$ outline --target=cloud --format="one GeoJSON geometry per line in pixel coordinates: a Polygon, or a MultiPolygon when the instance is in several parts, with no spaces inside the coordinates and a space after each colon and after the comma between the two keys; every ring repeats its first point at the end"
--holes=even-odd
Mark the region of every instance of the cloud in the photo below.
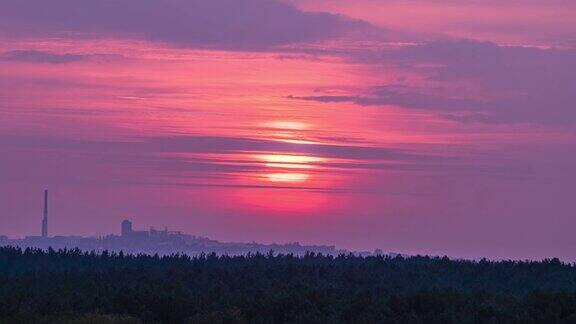
{"type": "Polygon", "coordinates": [[[198,136],[152,136],[110,141],[88,140],[32,136],[0,135],[0,155],[8,157],[0,162],[0,180],[6,182],[26,180],[44,183],[55,183],[105,185],[122,185],[183,186],[218,188],[232,187],[289,189],[336,193],[349,189],[343,188],[325,187],[320,183],[314,186],[299,184],[268,183],[264,182],[238,183],[237,178],[256,180],[272,170],[263,162],[253,156],[257,154],[294,154],[328,158],[313,163],[315,167],[306,169],[307,173],[321,174],[366,171],[435,171],[442,170],[453,172],[463,162],[457,159],[416,152],[397,148],[365,146],[312,144],[297,144],[238,137],[198,136]]]}
{"type": "Polygon", "coordinates": [[[99,0],[0,0],[0,30],[12,35],[59,35],[121,37],[133,37],[193,47],[242,48],[257,48],[285,44],[321,40],[337,37],[352,31],[372,28],[369,24],[326,13],[311,13],[301,11],[287,4],[271,0],[99,0]]]}
{"type": "MultiPolygon", "coordinates": [[[[379,179],[393,173],[408,176],[420,175],[424,178],[434,175],[511,179],[527,179],[532,175],[531,160],[514,160],[501,154],[471,158],[458,145],[419,145],[418,150],[383,146],[367,143],[361,146],[312,144],[295,144],[239,137],[197,136],[151,136],[134,138],[126,140],[92,140],[16,135],[0,135],[0,154],[7,158],[0,160],[0,180],[6,183],[27,181],[42,184],[73,184],[105,186],[130,185],[142,185],[176,187],[237,188],[261,188],[288,189],[335,193],[350,192],[385,192],[382,188],[390,188],[390,183],[382,185],[379,179]],[[303,155],[326,158],[310,164],[314,166],[303,171],[319,178],[335,176],[367,175],[378,184],[363,186],[356,183],[329,185],[321,181],[311,184],[268,183],[259,181],[264,174],[274,171],[265,163],[254,156],[259,154],[288,154],[303,155]]],[[[410,191],[400,190],[397,194],[405,194],[410,191]]]]}
{"type": "Polygon", "coordinates": [[[483,122],[522,122],[561,125],[576,125],[576,112],[573,107],[576,102],[576,66],[576,51],[572,50],[498,46],[494,43],[463,41],[438,42],[404,48],[392,54],[394,59],[405,64],[430,63],[439,65],[431,75],[431,79],[436,81],[457,84],[470,82],[479,87],[490,104],[479,102],[469,107],[476,111],[472,116],[481,113],[483,122]]]}
{"type": "Polygon", "coordinates": [[[16,50],[0,53],[0,61],[32,62],[35,63],[62,64],[86,61],[107,61],[121,59],[122,55],[110,54],[60,54],[43,51],[29,50],[16,50]]]}
{"type": "Polygon", "coordinates": [[[68,139],[44,138],[29,136],[11,136],[5,135],[0,138],[0,143],[7,147],[15,145],[32,149],[47,147],[57,149],[111,153],[199,153],[222,154],[245,153],[249,152],[262,153],[272,152],[278,154],[302,154],[330,158],[362,160],[429,161],[443,161],[441,156],[421,154],[408,150],[393,148],[372,146],[368,144],[362,145],[303,144],[261,139],[239,137],[188,135],[190,136],[179,136],[137,137],[127,141],[84,141],[68,139]]]}
{"type": "Polygon", "coordinates": [[[398,31],[411,31],[415,33],[426,33],[430,36],[439,35],[470,38],[480,40],[491,40],[498,43],[531,44],[554,44],[575,47],[576,21],[573,14],[576,10],[576,2],[568,0],[524,0],[520,2],[516,0],[357,0],[284,0],[302,9],[328,11],[334,13],[340,13],[368,21],[377,25],[398,31]]]}
{"type": "Polygon", "coordinates": [[[531,123],[535,124],[572,126],[576,125],[576,111],[574,107],[576,100],[576,50],[562,49],[545,49],[525,47],[500,46],[493,43],[467,40],[434,41],[433,42],[412,46],[405,46],[395,50],[350,52],[348,55],[355,61],[371,65],[391,64],[401,69],[427,75],[428,80],[433,86],[425,87],[406,84],[397,84],[366,88],[355,95],[290,96],[291,98],[329,103],[350,102],[365,106],[394,105],[405,108],[433,111],[446,118],[464,122],[497,123],[531,123]],[[466,93],[477,93],[473,98],[466,93]]]}
{"type": "Polygon", "coordinates": [[[331,95],[309,96],[295,96],[291,95],[287,97],[291,99],[313,101],[327,103],[337,103],[348,102],[364,106],[377,106],[392,105],[415,109],[434,109],[446,111],[463,111],[470,110],[474,111],[483,109],[483,107],[488,107],[489,103],[476,100],[448,97],[420,92],[417,90],[426,91],[426,89],[413,89],[409,87],[401,85],[386,85],[371,88],[361,95],[331,95]]]}

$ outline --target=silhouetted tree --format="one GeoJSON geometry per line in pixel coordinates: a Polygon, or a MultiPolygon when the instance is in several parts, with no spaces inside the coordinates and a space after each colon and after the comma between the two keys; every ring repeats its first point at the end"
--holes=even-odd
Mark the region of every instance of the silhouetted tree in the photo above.
{"type": "Polygon", "coordinates": [[[499,262],[453,260],[423,256],[409,257],[377,255],[370,257],[356,257],[352,255],[326,256],[310,253],[302,257],[270,253],[241,256],[221,256],[206,254],[195,257],[177,254],[168,256],[131,255],[109,252],[97,253],[74,250],[46,251],[6,247],[0,249],[0,323],[236,323],[576,323],[576,268],[557,259],[534,262],[503,261],[499,262]]]}

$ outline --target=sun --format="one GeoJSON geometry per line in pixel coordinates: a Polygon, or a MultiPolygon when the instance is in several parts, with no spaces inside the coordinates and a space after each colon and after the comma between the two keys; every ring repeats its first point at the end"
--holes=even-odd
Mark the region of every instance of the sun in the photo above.
{"type": "Polygon", "coordinates": [[[294,183],[305,182],[310,177],[309,174],[303,173],[268,173],[270,174],[266,174],[267,179],[272,182],[285,182],[294,183]]]}
{"type": "Polygon", "coordinates": [[[318,163],[323,161],[324,159],[316,157],[310,156],[298,155],[276,154],[266,154],[257,156],[259,159],[264,161],[267,167],[276,168],[301,169],[310,169],[314,167],[314,163],[318,163]]]}
{"type": "Polygon", "coordinates": [[[305,182],[309,180],[311,175],[309,170],[319,167],[317,164],[325,160],[319,157],[300,155],[278,154],[262,154],[255,157],[260,160],[261,160],[266,168],[270,169],[270,172],[265,174],[264,178],[271,182],[290,182],[294,183],[301,182],[305,182]]]}

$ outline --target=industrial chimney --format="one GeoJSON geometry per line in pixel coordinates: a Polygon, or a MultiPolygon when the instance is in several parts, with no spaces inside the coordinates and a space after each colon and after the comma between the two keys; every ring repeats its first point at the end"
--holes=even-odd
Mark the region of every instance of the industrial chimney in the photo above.
{"type": "Polygon", "coordinates": [[[43,238],[47,238],[48,236],[48,190],[45,190],[44,193],[44,208],[43,212],[42,229],[42,236],[43,238]]]}

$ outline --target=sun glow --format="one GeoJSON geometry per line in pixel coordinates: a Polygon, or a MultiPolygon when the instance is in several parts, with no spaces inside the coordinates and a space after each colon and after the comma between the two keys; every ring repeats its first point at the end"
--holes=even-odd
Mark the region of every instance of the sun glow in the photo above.
{"type": "Polygon", "coordinates": [[[297,121],[273,121],[271,122],[267,122],[262,124],[262,126],[270,128],[285,130],[305,130],[310,128],[310,125],[306,123],[297,121]]]}
{"type": "Polygon", "coordinates": [[[269,133],[270,138],[284,142],[288,143],[299,144],[311,144],[316,142],[311,140],[310,140],[308,136],[308,132],[313,128],[311,124],[299,121],[270,121],[260,124],[261,128],[262,127],[269,130],[273,130],[269,133]]]}
{"type": "Polygon", "coordinates": [[[304,182],[309,179],[309,174],[301,173],[271,173],[266,175],[267,179],[272,182],[304,182]]]}
{"type": "Polygon", "coordinates": [[[264,161],[264,165],[274,171],[266,175],[266,180],[273,182],[303,182],[308,181],[310,177],[310,173],[304,173],[303,170],[309,170],[318,167],[312,163],[318,163],[324,161],[324,159],[312,156],[277,154],[267,154],[265,155],[258,155],[257,158],[264,161]],[[291,172],[286,169],[292,169],[301,170],[298,172],[291,172]],[[283,171],[281,172],[275,172],[277,171],[283,171]]]}
{"type": "MultiPolygon", "coordinates": [[[[259,154],[254,156],[255,159],[262,161],[264,166],[270,169],[270,173],[265,173],[263,179],[270,182],[278,182],[299,183],[311,181],[312,169],[319,168],[319,163],[325,161],[325,159],[318,157],[306,155],[288,154],[259,154]]],[[[306,132],[310,130],[311,124],[299,121],[275,120],[277,121],[269,121],[261,124],[262,127],[273,129],[269,136],[274,139],[286,142],[301,144],[308,142],[306,132]]]]}
{"type": "Polygon", "coordinates": [[[318,163],[324,160],[321,158],[309,156],[295,155],[270,154],[268,155],[262,155],[258,157],[266,162],[265,165],[269,167],[292,168],[297,168],[308,169],[313,167],[312,163],[318,163]]]}

